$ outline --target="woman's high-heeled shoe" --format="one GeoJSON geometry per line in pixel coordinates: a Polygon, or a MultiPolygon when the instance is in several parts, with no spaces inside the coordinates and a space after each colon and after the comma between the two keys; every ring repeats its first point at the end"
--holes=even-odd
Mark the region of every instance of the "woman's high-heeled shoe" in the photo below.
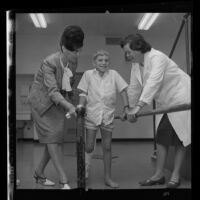
{"type": "Polygon", "coordinates": [[[35,171],[34,177],[36,181],[36,183],[39,183],[45,186],[53,186],[56,184],[45,177],[43,177],[39,176],[35,171]]]}
{"type": "Polygon", "coordinates": [[[138,183],[142,186],[148,186],[157,185],[161,185],[165,184],[165,177],[164,176],[159,179],[157,180],[148,179],[144,181],[138,183]]]}
{"type": "Polygon", "coordinates": [[[167,188],[173,188],[171,189],[175,188],[174,189],[180,186],[181,182],[179,178],[178,182],[173,181],[169,181],[167,184],[167,188]]]}
{"type": "Polygon", "coordinates": [[[66,183],[59,182],[60,185],[62,185],[61,189],[71,189],[69,185],[68,186],[68,182],[66,183]]]}

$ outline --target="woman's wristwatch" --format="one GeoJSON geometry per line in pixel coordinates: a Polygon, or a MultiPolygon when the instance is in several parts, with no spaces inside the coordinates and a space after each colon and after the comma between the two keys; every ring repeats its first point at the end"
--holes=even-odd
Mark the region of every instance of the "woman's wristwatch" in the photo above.
{"type": "Polygon", "coordinates": [[[139,102],[134,106],[137,106],[141,108],[143,108],[144,104],[143,102],[139,102]]]}

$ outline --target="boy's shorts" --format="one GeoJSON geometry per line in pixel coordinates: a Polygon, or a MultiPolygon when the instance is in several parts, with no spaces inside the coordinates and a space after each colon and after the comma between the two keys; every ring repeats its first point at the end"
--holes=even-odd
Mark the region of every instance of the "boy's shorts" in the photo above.
{"type": "Polygon", "coordinates": [[[114,126],[113,122],[107,125],[106,125],[102,123],[103,124],[96,126],[98,125],[96,125],[92,122],[86,119],[85,120],[85,128],[87,129],[94,130],[98,130],[100,128],[110,132],[112,132],[114,128],[114,126]]]}

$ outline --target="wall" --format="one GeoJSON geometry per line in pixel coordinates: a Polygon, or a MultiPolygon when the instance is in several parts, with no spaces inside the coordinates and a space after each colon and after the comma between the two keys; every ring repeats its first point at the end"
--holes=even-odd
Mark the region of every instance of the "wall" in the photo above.
{"type": "Polygon", "coordinates": [[[16,73],[19,74],[35,74],[37,71],[40,65],[42,60],[47,56],[53,52],[54,52],[58,50],[57,37],[55,36],[51,36],[45,35],[47,36],[39,35],[41,36],[27,35],[20,35],[16,34],[16,73]]]}
{"type": "MultiPolygon", "coordinates": [[[[172,58],[176,63],[179,67],[185,71],[187,71],[186,60],[185,42],[184,34],[184,30],[183,30],[177,44],[173,54],[172,57],[172,58]]],[[[150,41],[154,48],[164,52],[167,55],[171,54],[170,53],[175,40],[176,35],[173,36],[175,37],[165,37],[165,38],[153,36],[154,37],[151,37],[150,41]]]]}
{"type": "MultiPolygon", "coordinates": [[[[39,67],[42,60],[48,55],[59,50],[58,42],[60,37],[56,35],[36,35],[38,36],[30,35],[16,35],[16,73],[21,75],[32,74],[36,73],[39,67]]],[[[111,59],[111,68],[117,70],[125,80],[129,83],[129,76],[131,68],[130,64],[124,61],[123,53],[119,46],[105,46],[105,37],[96,35],[97,36],[86,36],[83,49],[79,59],[79,63],[78,72],[82,72],[91,68],[92,68],[91,61],[93,53],[97,50],[102,48],[109,51],[111,59]]],[[[144,117],[139,119],[137,123],[133,124],[126,122],[115,121],[115,128],[113,138],[153,138],[153,122],[152,117],[144,117]]],[[[175,30],[173,35],[170,37],[164,37],[158,34],[156,35],[149,32],[147,37],[147,33],[144,34],[153,47],[157,49],[162,51],[168,55],[170,52],[177,33],[175,30]]],[[[174,53],[173,57],[172,57],[175,61],[182,69],[186,70],[185,42],[184,33],[183,31],[174,53]]],[[[122,103],[120,95],[117,102],[117,108],[115,112],[119,114],[122,110],[122,103]]],[[[144,109],[146,110],[152,108],[150,106],[144,109]]],[[[19,82],[15,83],[18,87],[19,82]]]]}

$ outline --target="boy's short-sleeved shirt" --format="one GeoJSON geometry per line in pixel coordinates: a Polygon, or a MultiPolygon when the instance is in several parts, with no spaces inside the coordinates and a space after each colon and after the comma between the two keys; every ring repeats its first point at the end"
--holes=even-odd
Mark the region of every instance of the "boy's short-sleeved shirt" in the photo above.
{"type": "Polygon", "coordinates": [[[99,125],[103,122],[106,126],[107,125],[113,122],[116,100],[116,96],[117,92],[120,92],[125,89],[128,85],[125,81],[119,74],[117,71],[113,70],[110,69],[106,71],[102,77],[100,76],[98,71],[95,69],[91,69],[93,70],[89,70],[85,71],[81,79],[77,88],[87,93],[86,118],[87,119],[93,122],[94,124],[99,125]]]}

